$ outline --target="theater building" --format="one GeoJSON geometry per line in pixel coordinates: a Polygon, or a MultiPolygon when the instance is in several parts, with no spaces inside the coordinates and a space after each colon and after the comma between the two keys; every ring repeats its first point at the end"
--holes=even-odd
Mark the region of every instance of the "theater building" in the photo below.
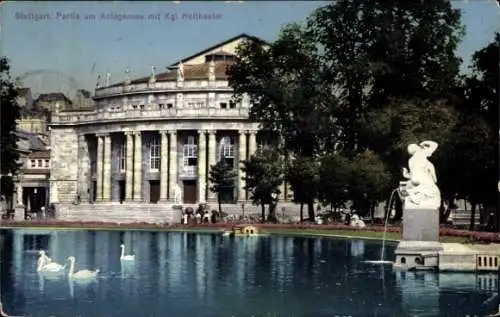
{"type": "Polygon", "coordinates": [[[52,147],[51,156],[50,201],[57,203],[70,203],[76,201],[98,203],[167,203],[182,202],[186,204],[215,200],[215,195],[210,192],[208,179],[209,167],[224,158],[237,169],[239,174],[233,188],[228,190],[224,197],[226,203],[245,202],[248,198],[239,161],[247,158],[255,152],[260,140],[259,125],[249,121],[248,116],[250,105],[247,97],[238,103],[231,102],[232,90],[228,85],[227,67],[234,63],[236,47],[249,36],[242,34],[172,64],[165,72],[157,72],[154,67],[149,77],[134,79],[127,78],[124,82],[110,84],[110,74],[106,76],[104,83],[98,83],[94,94],[95,106],[89,109],[58,109],[52,120],[50,134],[52,147]]]}

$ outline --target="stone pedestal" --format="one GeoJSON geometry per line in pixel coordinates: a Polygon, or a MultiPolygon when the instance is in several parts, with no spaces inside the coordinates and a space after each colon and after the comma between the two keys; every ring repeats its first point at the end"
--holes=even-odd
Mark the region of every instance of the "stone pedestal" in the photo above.
{"type": "Polygon", "coordinates": [[[431,209],[405,209],[403,213],[403,241],[439,241],[439,211],[431,209]]]}
{"type": "Polygon", "coordinates": [[[16,205],[14,209],[14,220],[17,221],[24,221],[25,219],[25,209],[24,205],[16,205]]]}
{"type": "Polygon", "coordinates": [[[395,252],[396,256],[396,260],[393,268],[405,270],[433,270],[438,269],[439,263],[438,261],[439,253],[443,251],[443,247],[439,241],[439,211],[436,209],[405,209],[403,213],[403,240],[399,243],[395,252]]]}

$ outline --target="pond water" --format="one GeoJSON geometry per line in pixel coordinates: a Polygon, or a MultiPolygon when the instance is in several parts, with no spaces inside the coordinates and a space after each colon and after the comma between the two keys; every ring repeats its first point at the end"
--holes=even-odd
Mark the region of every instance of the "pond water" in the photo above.
{"type": "MultiPolygon", "coordinates": [[[[205,316],[223,317],[256,316],[398,316],[483,316],[492,313],[498,304],[498,278],[494,275],[415,273],[394,272],[390,266],[367,264],[363,260],[379,260],[381,243],[374,241],[273,236],[265,237],[231,238],[213,234],[165,232],[125,231],[50,231],[17,229],[0,231],[0,283],[1,299],[7,313],[17,316],[45,317],[184,316],[188,317],[205,316]],[[98,278],[84,283],[68,278],[65,273],[58,277],[39,275],[36,270],[37,250],[43,250],[58,263],[64,263],[69,256],[76,257],[76,270],[100,268],[98,278]],[[125,243],[126,254],[135,254],[135,261],[120,261],[120,243],[125,243]]],[[[388,260],[394,257],[394,244],[386,248],[388,260]]]]}

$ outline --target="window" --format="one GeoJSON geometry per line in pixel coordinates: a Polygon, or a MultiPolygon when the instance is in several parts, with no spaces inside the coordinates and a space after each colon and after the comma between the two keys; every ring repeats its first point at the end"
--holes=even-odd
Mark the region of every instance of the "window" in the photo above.
{"type": "Polygon", "coordinates": [[[36,160],[31,160],[31,168],[36,168],[36,160]]]}
{"type": "Polygon", "coordinates": [[[173,104],[171,103],[167,103],[167,108],[169,109],[173,108],[173,104]]]}
{"type": "Polygon", "coordinates": [[[45,168],[50,168],[50,162],[47,158],[45,161],[45,168]]]}
{"type": "Polygon", "coordinates": [[[232,101],[230,101],[229,106],[230,109],[232,109],[236,108],[236,103],[232,101]]]}
{"type": "Polygon", "coordinates": [[[153,170],[159,170],[160,166],[160,140],[158,136],[154,136],[151,140],[150,147],[150,169],[153,170]]]}
{"type": "Polygon", "coordinates": [[[234,166],[235,156],[235,139],[236,138],[227,136],[222,138],[219,144],[218,154],[219,156],[219,160],[220,160],[224,159],[228,165],[233,166],[234,166]]]}
{"type": "Polygon", "coordinates": [[[204,102],[200,101],[196,101],[198,102],[188,102],[188,107],[193,108],[200,108],[204,107],[204,102]]]}
{"type": "Polygon", "coordinates": [[[159,109],[164,109],[164,104],[158,104],[159,109]]]}
{"type": "Polygon", "coordinates": [[[134,109],[137,109],[138,106],[134,104],[135,105],[132,105],[133,110],[134,109]]]}
{"type": "Polygon", "coordinates": [[[121,145],[120,144],[119,153],[119,168],[120,172],[124,172],[126,168],[126,142],[124,139],[121,145]]]}
{"type": "Polygon", "coordinates": [[[188,136],[183,147],[183,158],[184,166],[196,166],[197,164],[197,146],[196,141],[194,136],[188,136]]]}
{"type": "Polygon", "coordinates": [[[39,159],[37,162],[38,164],[38,168],[42,168],[43,166],[43,160],[39,159]]]}
{"type": "Polygon", "coordinates": [[[140,104],[139,106],[140,110],[143,110],[144,108],[144,104],[140,104]]]}
{"type": "Polygon", "coordinates": [[[223,109],[227,109],[227,103],[223,102],[221,103],[220,104],[220,108],[223,109]]]}

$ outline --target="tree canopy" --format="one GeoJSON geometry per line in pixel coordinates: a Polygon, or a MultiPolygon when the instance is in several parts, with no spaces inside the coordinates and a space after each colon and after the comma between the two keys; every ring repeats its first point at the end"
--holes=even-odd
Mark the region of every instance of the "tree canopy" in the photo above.
{"type": "Polygon", "coordinates": [[[19,153],[17,149],[16,122],[20,117],[20,108],[16,100],[18,94],[10,74],[10,66],[6,57],[0,57],[0,84],[1,128],[1,132],[0,136],[1,144],[0,150],[1,154],[0,166],[1,172],[1,194],[10,197],[13,193],[13,183],[12,176],[16,175],[20,166],[19,161],[19,153]]]}

